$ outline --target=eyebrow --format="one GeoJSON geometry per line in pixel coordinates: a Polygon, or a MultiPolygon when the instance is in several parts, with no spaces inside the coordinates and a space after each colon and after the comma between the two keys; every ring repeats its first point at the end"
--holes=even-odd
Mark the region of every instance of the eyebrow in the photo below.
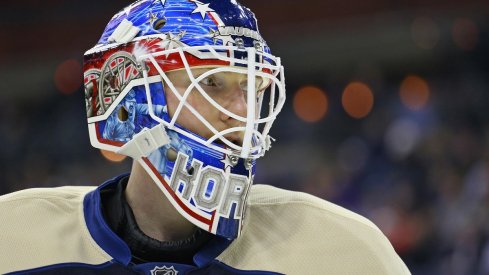
{"type": "MultiPolygon", "coordinates": [[[[209,71],[210,70],[203,70],[199,69],[199,71],[195,72],[193,70],[192,74],[194,78],[198,78],[199,77],[205,73],[209,71]]],[[[215,74],[212,74],[208,76],[214,75],[215,74]]]]}

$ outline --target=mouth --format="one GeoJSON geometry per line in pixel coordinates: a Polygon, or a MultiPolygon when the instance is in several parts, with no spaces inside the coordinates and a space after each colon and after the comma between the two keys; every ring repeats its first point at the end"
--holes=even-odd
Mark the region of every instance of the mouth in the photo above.
{"type": "MultiPolygon", "coordinates": [[[[238,135],[227,135],[222,138],[226,139],[233,144],[237,146],[242,146],[242,139],[240,139],[238,135]]],[[[222,139],[218,139],[214,141],[216,142],[215,143],[220,145],[224,147],[229,147],[222,139]]]]}

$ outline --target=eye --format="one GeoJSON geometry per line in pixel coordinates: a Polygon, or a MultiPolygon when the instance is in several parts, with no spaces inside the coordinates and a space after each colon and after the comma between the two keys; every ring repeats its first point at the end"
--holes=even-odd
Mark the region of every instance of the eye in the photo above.
{"type": "Polygon", "coordinates": [[[201,80],[200,83],[206,86],[213,87],[217,87],[218,85],[218,84],[214,77],[210,76],[208,77],[207,77],[201,80]]]}

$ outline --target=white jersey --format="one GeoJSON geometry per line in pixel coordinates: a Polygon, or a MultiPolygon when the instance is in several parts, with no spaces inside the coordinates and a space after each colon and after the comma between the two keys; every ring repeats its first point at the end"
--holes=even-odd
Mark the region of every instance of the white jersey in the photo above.
{"type": "Polygon", "coordinates": [[[114,179],[99,187],[67,187],[24,190],[0,197],[0,273],[59,274],[71,273],[78,274],[264,274],[360,274],[365,275],[400,274],[411,274],[382,232],[369,220],[341,207],[304,193],[288,191],[265,185],[254,185],[251,190],[242,235],[238,239],[231,241],[216,237],[194,256],[194,265],[165,262],[146,263],[137,265],[130,263],[131,253],[127,245],[109,228],[102,215],[100,204],[100,190],[109,185],[117,184],[118,179],[114,179]]]}

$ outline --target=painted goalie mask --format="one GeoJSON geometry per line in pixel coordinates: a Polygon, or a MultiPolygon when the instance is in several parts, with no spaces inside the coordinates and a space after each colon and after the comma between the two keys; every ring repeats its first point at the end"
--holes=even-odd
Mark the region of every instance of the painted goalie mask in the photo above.
{"type": "Polygon", "coordinates": [[[254,176],[256,159],[262,156],[270,147],[271,139],[268,132],[285,101],[285,89],[283,71],[280,59],[271,55],[269,48],[258,32],[257,23],[253,13],[233,0],[142,0],[134,3],[116,14],[110,21],[97,45],[84,54],[84,72],[85,94],[90,140],[94,147],[130,156],[139,162],[178,211],[187,219],[204,230],[231,239],[238,237],[241,230],[247,196],[254,176]],[[237,79],[239,91],[242,95],[240,103],[226,99],[231,85],[226,86],[227,79],[237,79]],[[216,125],[203,105],[212,107],[215,112],[233,122],[229,124],[216,125]],[[234,112],[238,109],[237,104],[244,108],[244,112],[234,112]],[[219,92],[208,91],[217,87],[222,88],[219,92]],[[198,124],[197,130],[189,124],[198,124]]]}

